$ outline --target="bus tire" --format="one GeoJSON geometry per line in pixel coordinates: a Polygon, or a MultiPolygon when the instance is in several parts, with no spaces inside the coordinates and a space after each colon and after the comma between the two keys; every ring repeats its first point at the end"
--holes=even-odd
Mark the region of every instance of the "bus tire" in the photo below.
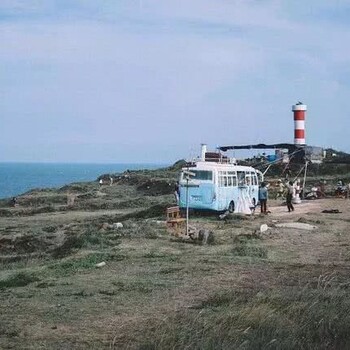
{"type": "Polygon", "coordinates": [[[233,201],[232,200],[229,204],[229,205],[228,209],[229,213],[233,213],[235,209],[235,206],[233,201]]]}

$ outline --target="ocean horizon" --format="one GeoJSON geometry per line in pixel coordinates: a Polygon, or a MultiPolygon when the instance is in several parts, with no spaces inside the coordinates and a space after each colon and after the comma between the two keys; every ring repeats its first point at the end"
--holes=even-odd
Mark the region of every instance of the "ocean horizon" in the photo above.
{"type": "Polygon", "coordinates": [[[113,164],[107,163],[36,163],[14,162],[0,162],[0,199],[17,196],[33,189],[40,188],[58,188],[70,183],[76,182],[95,181],[99,175],[109,173],[121,173],[127,170],[155,169],[167,166],[170,164],[154,163],[117,163],[113,164]]]}

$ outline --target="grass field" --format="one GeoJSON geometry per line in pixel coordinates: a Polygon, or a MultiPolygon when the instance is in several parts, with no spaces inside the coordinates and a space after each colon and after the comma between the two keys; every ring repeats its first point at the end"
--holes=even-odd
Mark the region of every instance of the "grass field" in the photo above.
{"type": "Polygon", "coordinates": [[[24,197],[19,208],[4,208],[11,213],[0,218],[0,349],[346,349],[350,348],[350,298],[349,294],[350,250],[350,200],[329,198],[300,204],[291,215],[275,201],[270,202],[271,215],[233,216],[221,222],[215,216],[203,217],[192,217],[191,225],[212,230],[215,236],[214,245],[189,244],[174,240],[167,231],[164,222],[163,208],[172,201],[171,193],[155,195],[121,184],[100,189],[89,187],[84,190],[91,195],[80,201],[79,196],[75,208],[63,208],[63,199],[53,194],[39,193],[43,197],[51,195],[55,197],[51,212],[28,213],[48,204],[48,202],[27,202],[24,197]],[[314,231],[273,227],[280,222],[303,222],[318,226],[314,231]],[[123,222],[124,228],[101,230],[103,223],[119,222],[123,222]],[[252,234],[265,222],[271,228],[262,235],[252,234]],[[323,215],[322,210],[337,208],[343,213],[323,215]],[[132,198],[131,206],[118,206],[132,198]],[[110,208],[99,208],[105,201],[110,204],[110,208]],[[107,263],[102,268],[95,267],[100,262],[107,263]],[[96,202],[98,209],[92,209],[91,202],[96,202]]]}

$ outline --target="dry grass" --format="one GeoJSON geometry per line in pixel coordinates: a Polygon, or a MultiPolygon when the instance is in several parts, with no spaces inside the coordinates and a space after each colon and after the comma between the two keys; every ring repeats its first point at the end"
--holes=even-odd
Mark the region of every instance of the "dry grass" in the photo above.
{"type": "MultiPolygon", "coordinates": [[[[216,244],[208,246],[193,245],[171,241],[162,223],[144,218],[151,214],[162,219],[163,204],[170,198],[165,196],[158,199],[158,205],[142,212],[137,220],[133,215],[125,216],[127,212],[103,211],[99,212],[71,211],[26,217],[3,217],[0,226],[6,238],[31,235],[54,241],[58,250],[45,248],[51,254],[41,257],[23,259],[17,262],[3,264],[0,273],[1,294],[0,348],[55,349],[69,348],[74,349],[168,349],[263,349],[346,349],[349,345],[349,314],[348,279],[350,268],[349,201],[335,200],[318,201],[299,207],[289,216],[284,207],[271,209],[272,215],[250,217],[243,220],[236,218],[220,223],[213,217],[192,218],[192,224],[214,231],[216,244]],[[309,232],[273,227],[274,220],[307,222],[318,226],[317,230],[309,232]],[[118,222],[123,216],[124,229],[100,232],[101,222],[118,222]],[[259,238],[251,236],[264,222],[273,228],[259,238]],[[340,208],[343,214],[321,214],[321,208],[340,208]],[[102,269],[95,267],[101,260],[107,263],[102,269]],[[60,234],[64,240],[55,239],[60,234]],[[55,260],[50,256],[56,251],[55,260]]],[[[105,189],[107,198],[111,199],[117,192],[113,186],[105,189]]],[[[135,190],[123,187],[129,194],[135,190]]],[[[6,254],[16,254],[8,250],[6,254]]],[[[127,200],[121,195],[120,200],[127,200]]]]}

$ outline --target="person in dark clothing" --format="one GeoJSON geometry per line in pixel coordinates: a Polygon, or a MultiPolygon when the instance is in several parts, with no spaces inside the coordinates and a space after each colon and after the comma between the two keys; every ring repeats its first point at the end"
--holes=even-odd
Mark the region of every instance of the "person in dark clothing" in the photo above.
{"type": "Polygon", "coordinates": [[[11,206],[16,207],[17,205],[17,198],[15,197],[13,197],[11,201],[11,206]]]}
{"type": "Polygon", "coordinates": [[[268,194],[268,190],[265,183],[263,182],[262,182],[259,189],[259,200],[261,209],[261,213],[266,214],[267,214],[267,204],[268,194]]]}
{"type": "Polygon", "coordinates": [[[291,180],[287,186],[287,191],[286,200],[288,211],[289,212],[294,211],[294,207],[292,203],[292,201],[295,189],[294,188],[293,183],[291,180]]]}
{"type": "Polygon", "coordinates": [[[289,180],[289,179],[291,176],[291,170],[288,165],[285,169],[285,179],[288,180],[289,180]]]}

